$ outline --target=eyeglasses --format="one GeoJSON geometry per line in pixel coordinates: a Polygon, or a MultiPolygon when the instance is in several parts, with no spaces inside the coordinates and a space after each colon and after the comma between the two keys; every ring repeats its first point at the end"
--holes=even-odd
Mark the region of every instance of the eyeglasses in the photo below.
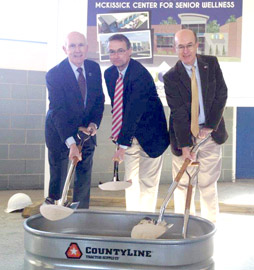
{"type": "Polygon", "coordinates": [[[195,44],[191,43],[187,44],[186,46],[182,45],[179,45],[175,48],[179,51],[184,51],[185,49],[190,50],[192,50],[196,43],[195,44]]]}
{"type": "Polygon", "coordinates": [[[84,43],[76,44],[72,43],[68,45],[68,49],[73,51],[77,49],[77,48],[81,50],[85,48],[86,44],[84,43]]]}
{"type": "Polygon", "coordinates": [[[116,51],[114,50],[109,50],[109,55],[112,56],[117,55],[115,54],[122,56],[120,55],[124,55],[127,50],[121,48],[116,51]]]}

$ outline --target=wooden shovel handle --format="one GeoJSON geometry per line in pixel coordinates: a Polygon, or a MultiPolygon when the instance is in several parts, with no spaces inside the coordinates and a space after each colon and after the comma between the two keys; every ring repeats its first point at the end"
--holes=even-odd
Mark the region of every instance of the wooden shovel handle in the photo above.
{"type": "Polygon", "coordinates": [[[75,156],[72,161],[73,165],[76,166],[79,161],[78,157],[76,156],[75,156]]]}
{"type": "Polygon", "coordinates": [[[192,193],[193,186],[189,183],[187,191],[187,194],[185,207],[185,211],[188,210],[190,210],[190,205],[191,201],[192,193]]]}
{"type": "Polygon", "coordinates": [[[191,160],[187,158],[186,158],[176,177],[174,180],[174,181],[179,182],[186,169],[191,162],[191,160]]]}

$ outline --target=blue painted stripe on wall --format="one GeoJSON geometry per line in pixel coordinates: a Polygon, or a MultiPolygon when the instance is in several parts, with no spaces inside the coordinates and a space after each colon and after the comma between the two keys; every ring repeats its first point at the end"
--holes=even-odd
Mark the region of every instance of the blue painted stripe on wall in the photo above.
{"type": "Polygon", "coordinates": [[[38,41],[24,40],[12,39],[0,38],[0,40],[7,41],[18,42],[33,43],[43,44],[47,44],[47,42],[38,41]]]}
{"type": "Polygon", "coordinates": [[[236,157],[236,178],[239,179],[245,178],[248,179],[254,179],[254,107],[237,107],[237,134],[236,157]]]}

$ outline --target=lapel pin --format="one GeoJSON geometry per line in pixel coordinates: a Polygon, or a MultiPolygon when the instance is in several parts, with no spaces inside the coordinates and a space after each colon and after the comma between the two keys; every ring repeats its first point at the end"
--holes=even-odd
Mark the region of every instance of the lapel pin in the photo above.
{"type": "Polygon", "coordinates": [[[204,69],[207,69],[209,67],[206,65],[205,64],[204,69]]]}
{"type": "Polygon", "coordinates": [[[91,78],[92,75],[93,74],[89,72],[88,74],[91,78]]]}

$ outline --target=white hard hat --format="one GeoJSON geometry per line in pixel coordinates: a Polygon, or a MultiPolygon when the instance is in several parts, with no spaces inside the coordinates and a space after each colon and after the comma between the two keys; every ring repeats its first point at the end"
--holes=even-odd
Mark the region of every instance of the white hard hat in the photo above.
{"type": "Polygon", "coordinates": [[[10,197],[10,198],[8,202],[7,208],[5,210],[6,213],[10,213],[11,212],[22,209],[32,204],[31,198],[27,195],[23,193],[17,193],[10,197]]]}

